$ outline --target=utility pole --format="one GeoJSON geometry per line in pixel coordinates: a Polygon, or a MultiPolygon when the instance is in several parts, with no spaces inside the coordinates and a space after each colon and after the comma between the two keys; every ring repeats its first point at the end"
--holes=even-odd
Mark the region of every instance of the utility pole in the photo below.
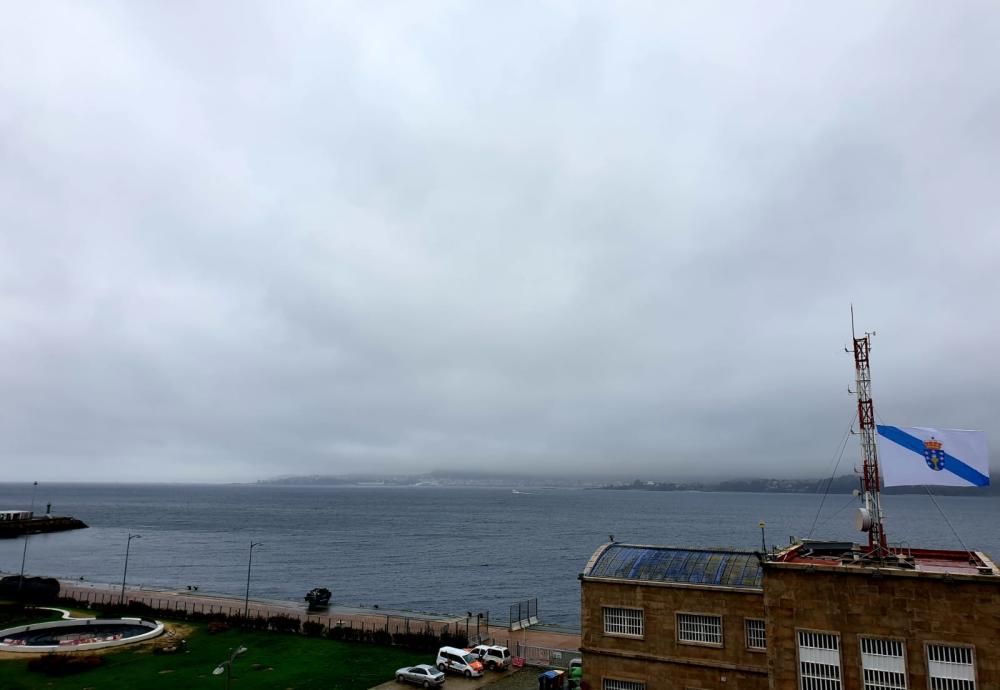
{"type": "Polygon", "coordinates": [[[124,607],[125,588],[129,555],[131,539],[141,538],[141,535],[137,534],[134,535],[130,533],[128,534],[123,574],[121,592],[119,605],[124,607]]]}
{"type": "Polygon", "coordinates": [[[248,618],[248,609],[252,560],[252,554],[254,548],[263,544],[259,542],[252,542],[251,540],[249,551],[247,578],[245,602],[244,617],[244,623],[245,625],[248,618]]]}
{"type": "MultiPolygon", "coordinates": [[[[30,534],[27,531],[24,536],[24,541],[22,555],[22,560],[18,585],[18,597],[20,600],[23,590],[24,574],[26,559],[26,553],[30,534]]],[[[37,488],[38,482],[34,480],[32,487],[30,514],[29,519],[33,518],[33,510],[35,499],[35,493],[37,488]]]]}

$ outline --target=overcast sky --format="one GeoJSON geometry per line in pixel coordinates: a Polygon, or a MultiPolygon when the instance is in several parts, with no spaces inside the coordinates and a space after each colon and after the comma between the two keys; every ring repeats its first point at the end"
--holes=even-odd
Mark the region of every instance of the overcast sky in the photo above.
{"type": "MultiPolygon", "coordinates": [[[[876,330],[872,364],[876,411],[886,423],[986,429],[995,449],[1000,435],[1000,68],[1000,7],[995,3],[832,3],[240,2],[8,3],[0,27],[0,464],[4,480],[250,481],[276,475],[450,468],[639,476],[825,476],[852,416],[849,305],[854,302],[859,330],[876,330]]],[[[850,472],[859,454],[852,439],[840,469],[850,472]]]]}

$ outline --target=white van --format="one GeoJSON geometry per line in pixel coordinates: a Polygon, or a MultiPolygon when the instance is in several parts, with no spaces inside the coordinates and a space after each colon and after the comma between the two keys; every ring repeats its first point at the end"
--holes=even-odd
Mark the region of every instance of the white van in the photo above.
{"type": "Polygon", "coordinates": [[[463,649],[445,646],[439,650],[436,663],[437,668],[443,672],[449,671],[462,674],[466,677],[479,677],[483,675],[483,664],[477,657],[463,649]]]}

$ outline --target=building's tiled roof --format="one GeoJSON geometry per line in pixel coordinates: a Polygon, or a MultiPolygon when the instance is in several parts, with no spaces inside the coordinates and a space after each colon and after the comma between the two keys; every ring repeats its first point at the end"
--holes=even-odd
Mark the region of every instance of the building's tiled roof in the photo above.
{"type": "Polygon", "coordinates": [[[655,582],[668,582],[761,589],[762,585],[762,568],[758,557],[752,552],[643,546],[612,543],[600,549],[582,575],[586,577],[622,579],[655,582]]]}

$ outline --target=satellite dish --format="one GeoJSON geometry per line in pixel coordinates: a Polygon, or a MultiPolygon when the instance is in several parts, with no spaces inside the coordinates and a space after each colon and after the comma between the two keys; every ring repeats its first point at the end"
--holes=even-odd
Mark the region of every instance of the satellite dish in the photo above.
{"type": "Polygon", "coordinates": [[[224,674],[225,670],[224,666],[220,665],[213,670],[212,675],[219,675],[224,674]]]}
{"type": "Polygon", "coordinates": [[[871,530],[874,522],[871,515],[867,509],[863,508],[859,508],[856,514],[855,523],[856,528],[860,531],[867,532],[871,530]]]}

